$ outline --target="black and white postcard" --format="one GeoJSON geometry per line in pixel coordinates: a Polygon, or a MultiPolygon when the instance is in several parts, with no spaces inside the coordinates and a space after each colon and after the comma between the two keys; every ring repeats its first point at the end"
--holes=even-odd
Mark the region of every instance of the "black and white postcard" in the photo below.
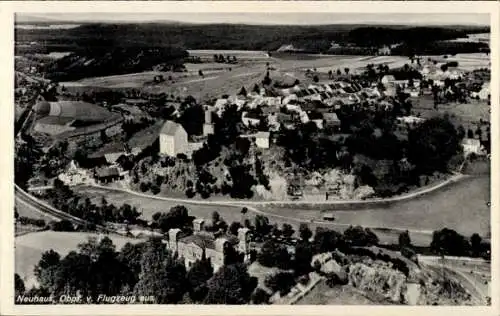
{"type": "Polygon", "coordinates": [[[498,104],[498,5],[491,3],[444,2],[412,4],[360,3],[297,3],[285,1],[250,5],[243,3],[165,3],[97,4],[60,2],[2,5],[6,38],[2,47],[6,82],[2,80],[2,143],[5,156],[2,168],[2,240],[2,290],[2,314],[110,314],[144,313],[207,314],[353,313],[364,314],[362,306],[396,308],[418,306],[454,308],[452,313],[467,313],[467,309],[493,315],[499,306],[493,264],[499,217],[492,217],[495,158],[495,108],[498,104]]]}

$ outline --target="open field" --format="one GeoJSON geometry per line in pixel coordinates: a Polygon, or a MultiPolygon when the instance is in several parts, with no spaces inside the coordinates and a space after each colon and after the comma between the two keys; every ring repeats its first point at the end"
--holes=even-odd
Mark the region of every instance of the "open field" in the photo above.
{"type": "Polygon", "coordinates": [[[441,57],[431,56],[425,56],[425,58],[430,57],[439,62],[458,61],[458,70],[470,71],[481,68],[489,68],[491,65],[491,55],[487,55],[484,53],[474,53],[470,54],[458,54],[454,56],[451,56],[446,59],[441,57]]]}
{"type": "Polygon", "coordinates": [[[438,104],[438,110],[433,109],[433,101],[432,96],[425,95],[418,98],[410,98],[413,105],[412,111],[415,115],[420,114],[421,117],[426,118],[430,118],[442,115],[447,113],[459,125],[467,126],[471,123],[477,123],[481,120],[490,122],[490,112],[491,106],[489,106],[485,100],[472,100],[468,103],[462,104],[458,103],[446,104],[438,104]]]}
{"type": "MultiPolygon", "coordinates": [[[[103,235],[88,233],[58,232],[50,231],[44,231],[24,235],[15,238],[15,272],[19,274],[26,284],[28,288],[36,283],[33,271],[34,267],[41,258],[42,253],[51,249],[57,252],[62,256],[64,256],[77,248],[78,244],[87,241],[89,237],[98,237],[103,235]]],[[[144,240],[139,239],[135,239],[116,236],[108,236],[113,242],[117,250],[121,249],[127,242],[136,243],[144,240]]]]}
{"type": "Polygon", "coordinates": [[[34,219],[42,219],[46,221],[47,223],[54,220],[58,220],[58,219],[40,211],[39,211],[35,208],[29,204],[20,199],[16,196],[15,201],[15,206],[18,212],[20,217],[26,217],[34,219]]]}
{"type": "Polygon", "coordinates": [[[352,72],[356,70],[365,70],[367,64],[373,64],[377,65],[382,64],[387,65],[391,68],[395,68],[402,67],[405,63],[409,63],[408,57],[396,56],[329,56],[313,62],[313,67],[316,67],[319,72],[328,72],[329,70],[336,71],[336,69],[341,69],[342,71],[347,67],[352,72]],[[333,59],[337,57],[340,59],[333,59]]]}
{"type": "MultiPolygon", "coordinates": [[[[314,68],[321,73],[326,73],[330,70],[335,71],[339,69],[349,68],[352,73],[358,70],[364,70],[367,64],[386,64],[393,68],[401,67],[405,64],[410,62],[407,57],[399,56],[359,56],[329,55],[299,55],[283,57],[267,57],[264,52],[203,50],[195,52],[194,56],[203,56],[210,59],[215,53],[226,55],[237,56],[239,63],[235,65],[215,63],[211,62],[199,64],[186,64],[187,72],[182,73],[149,71],[122,75],[88,78],[72,82],[61,82],[66,87],[91,87],[120,89],[129,88],[142,89],[147,92],[154,93],[165,93],[183,96],[191,95],[198,99],[203,100],[220,97],[224,94],[236,94],[243,85],[249,90],[256,83],[260,83],[265,74],[267,61],[277,72],[271,70],[271,79],[284,73],[289,73],[303,82],[313,82],[310,78],[305,78],[305,70],[314,68]],[[173,82],[167,81],[157,84],[151,84],[155,75],[172,76],[173,82]],[[199,77],[198,70],[203,70],[204,77],[199,77]]],[[[476,54],[464,54],[455,56],[452,60],[457,60],[459,64],[468,69],[487,67],[490,61],[486,55],[476,54]]]]}

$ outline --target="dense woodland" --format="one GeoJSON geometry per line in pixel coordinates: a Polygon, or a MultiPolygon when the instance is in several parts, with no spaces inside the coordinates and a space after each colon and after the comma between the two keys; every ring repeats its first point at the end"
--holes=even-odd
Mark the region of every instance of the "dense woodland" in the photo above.
{"type": "Polygon", "coordinates": [[[76,28],[65,30],[34,30],[16,29],[16,41],[21,42],[30,42],[35,41],[46,42],[55,50],[73,51],[79,48],[92,46],[97,47],[103,44],[108,47],[130,47],[172,46],[183,47],[187,49],[218,49],[259,50],[270,51],[278,49],[282,44],[292,44],[308,50],[329,48],[331,41],[343,43],[353,43],[360,46],[377,46],[402,42],[419,43],[447,40],[466,36],[466,34],[489,32],[489,27],[457,26],[427,27],[391,26],[383,27],[375,27],[359,25],[343,25],[339,24],[310,26],[288,25],[265,25],[215,24],[202,25],[157,23],[139,24],[110,24],[88,23],[76,28]]]}

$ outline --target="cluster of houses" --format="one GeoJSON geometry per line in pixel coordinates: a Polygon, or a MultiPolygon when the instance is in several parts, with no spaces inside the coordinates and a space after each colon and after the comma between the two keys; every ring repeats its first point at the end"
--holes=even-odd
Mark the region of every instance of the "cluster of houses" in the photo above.
{"type": "MultiPolygon", "coordinates": [[[[335,111],[345,106],[357,106],[361,104],[378,109],[389,110],[393,107],[388,98],[394,97],[398,91],[406,92],[412,97],[418,97],[422,94],[421,81],[417,79],[399,80],[394,75],[386,74],[378,81],[368,85],[342,79],[310,84],[297,84],[287,87],[274,87],[271,92],[263,88],[259,90],[220,98],[204,106],[203,136],[207,136],[214,133],[213,114],[220,116],[229,105],[236,105],[241,114],[241,121],[250,131],[240,137],[251,139],[255,146],[264,150],[270,147],[272,133],[284,129],[295,129],[298,125],[313,122],[318,129],[327,129],[333,133],[339,131],[341,122],[335,111]]],[[[182,154],[189,158],[194,152],[203,146],[203,137],[195,141],[188,134],[181,124],[170,120],[150,130],[149,140],[159,139],[159,154],[176,157],[182,154]]],[[[129,144],[130,150],[106,150],[105,157],[109,166],[96,170],[93,178],[99,183],[125,179],[125,173],[117,167],[116,160],[125,153],[136,155],[139,151],[140,144],[129,144]]],[[[442,69],[432,62],[412,64],[411,68],[420,72],[423,80],[433,79],[435,85],[442,85],[446,79],[460,78],[467,74],[454,70],[442,69]]],[[[475,139],[465,139],[462,145],[466,154],[483,152],[475,139]]],[[[425,119],[415,116],[398,117],[398,123],[407,126],[420,124],[425,119]]],[[[489,97],[489,85],[485,85],[482,91],[475,93],[482,99],[489,97]]],[[[69,183],[77,182],[74,175],[64,180],[69,183]]],[[[143,111],[134,111],[134,113],[125,113],[131,117],[143,111]]],[[[141,105],[133,104],[133,109],[139,109],[141,105]]]]}
{"type": "Polygon", "coordinates": [[[75,161],[72,160],[68,165],[65,171],[58,175],[58,179],[62,181],[66,185],[70,186],[104,184],[109,183],[120,180],[124,180],[128,178],[128,171],[123,170],[119,165],[115,164],[96,168],[92,171],[84,168],[80,168],[75,161]]]}

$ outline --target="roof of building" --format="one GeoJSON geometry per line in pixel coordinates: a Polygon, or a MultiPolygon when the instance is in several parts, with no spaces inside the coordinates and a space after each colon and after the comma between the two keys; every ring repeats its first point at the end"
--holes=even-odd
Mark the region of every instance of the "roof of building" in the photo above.
{"type": "Polygon", "coordinates": [[[260,131],[256,133],[255,136],[257,138],[269,138],[270,134],[269,132],[260,131]]]}
{"type": "Polygon", "coordinates": [[[170,136],[174,136],[179,129],[183,128],[181,125],[173,121],[166,121],[160,131],[160,134],[168,135],[170,136]]]}
{"type": "Polygon", "coordinates": [[[323,113],[323,118],[328,122],[340,122],[340,121],[336,113],[328,112],[330,113],[323,113]]]}
{"type": "Polygon", "coordinates": [[[118,167],[105,167],[101,168],[97,168],[96,170],[96,173],[97,177],[101,178],[113,176],[118,176],[120,173],[118,167]]]}
{"type": "Polygon", "coordinates": [[[187,243],[193,243],[199,247],[203,249],[204,248],[211,249],[215,249],[216,244],[216,240],[220,238],[226,239],[230,244],[236,244],[239,242],[237,237],[230,235],[225,235],[218,238],[215,238],[214,234],[209,232],[201,231],[187,236],[180,239],[181,242],[187,243]]]}
{"type": "Polygon", "coordinates": [[[199,247],[203,249],[206,248],[211,249],[215,249],[215,239],[213,235],[211,234],[206,233],[202,232],[200,232],[185,237],[181,239],[181,241],[187,244],[189,243],[193,243],[199,247]]]}

